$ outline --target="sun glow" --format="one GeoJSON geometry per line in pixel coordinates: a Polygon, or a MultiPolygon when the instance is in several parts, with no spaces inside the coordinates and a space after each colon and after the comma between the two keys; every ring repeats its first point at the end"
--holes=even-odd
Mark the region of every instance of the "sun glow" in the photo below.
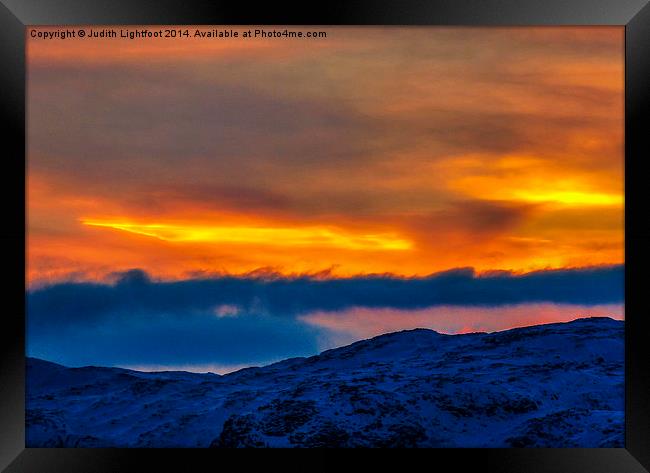
{"type": "Polygon", "coordinates": [[[330,227],[269,227],[235,226],[189,225],[158,223],[138,223],[132,222],[82,219],[82,223],[88,226],[109,228],[147,236],[170,242],[257,244],[273,246],[298,246],[331,247],[352,250],[408,250],[412,248],[412,242],[392,234],[357,234],[330,227]]]}
{"type": "Polygon", "coordinates": [[[594,193],[571,191],[543,192],[535,192],[524,191],[515,193],[515,198],[523,201],[532,202],[551,202],[566,205],[599,206],[618,206],[623,205],[624,200],[623,195],[617,194],[594,193]]]}

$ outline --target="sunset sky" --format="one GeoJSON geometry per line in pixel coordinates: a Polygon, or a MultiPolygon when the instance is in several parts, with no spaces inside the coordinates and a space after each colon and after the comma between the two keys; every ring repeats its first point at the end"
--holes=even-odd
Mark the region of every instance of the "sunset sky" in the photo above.
{"type": "MultiPolygon", "coordinates": [[[[303,340],[287,352],[301,354],[386,331],[425,326],[450,332],[498,329],[594,314],[622,317],[623,211],[624,28],[616,27],[476,28],[321,27],[328,38],[304,39],[27,39],[28,286],[35,297],[72,286],[117,289],[135,273],[148,286],[229,279],[259,280],[360,281],[380,274],[392,280],[429,281],[434,273],[460,268],[471,281],[500,274],[503,280],[589,267],[587,272],[612,271],[620,285],[609,299],[534,297],[530,300],[443,304],[434,301],[413,306],[349,303],[333,310],[316,306],[275,319],[271,309],[221,303],[208,309],[230,325],[264,311],[261,333],[303,340]]],[[[175,365],[232,366],[281,358],[287,353],[273,350],[259,356],[182,358],[175,365]]],[[[150,367],[175,364],[137,355],[120,362],[104,354],[93,358],[104,363],[150,367]]],[[[54,331],[33,342],[34,353],[55,358],[54,331]]],[[[219,333],[242,333],[241,327],[223,327],[219,333]]],[[[82,363],[80,356],[60,357],[61,362],[82,363]]]]}

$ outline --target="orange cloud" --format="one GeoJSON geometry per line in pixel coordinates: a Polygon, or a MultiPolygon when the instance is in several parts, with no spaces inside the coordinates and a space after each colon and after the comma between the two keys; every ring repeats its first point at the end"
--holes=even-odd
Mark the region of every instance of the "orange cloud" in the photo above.
{"type": "Polygon", "coordinates": [[[252,244],[275,246],[298,246],[329,247],[356,250],[372,249],[389,251],[396,250],[409,250],[413,243],[395,236],[380,234],[351,234],[334,228],[318,227],[287,228],[277,227],[256,227],[173,224],[165,223],[137,223],[121,221],[104,221],[89,219],[82,219],[82,223],[89,226],[109,228],[152,237],[171,242],[232,243],[245,245],[252,244]]]}
{"type": "Polygon", "coordinates": [[[179,278],[190,273],[244,273],[264,267],[287,273],[328,271],[333,276],[386,272],[404,275],[423,275],[457,266],[522,271],[553,267],[624,263],[623,114],[623,28],[327,28],[327,39],[310,41],[192,39],[187,41],[71,40],[47,41],[28,38],[28,281],[49,281],[68,277],[100,279],[114,271],[140,267],[158,277],[179,278]]]}

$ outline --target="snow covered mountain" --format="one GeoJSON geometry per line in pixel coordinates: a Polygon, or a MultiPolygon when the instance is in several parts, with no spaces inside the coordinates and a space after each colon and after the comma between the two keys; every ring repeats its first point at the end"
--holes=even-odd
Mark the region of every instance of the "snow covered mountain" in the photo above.
{"type": "Polygon", "coordinates": [[[178,372],[147,373],[115,368],[69,368],[32,358],[27,361],[27,447],[102,447],[359,447],[623,447],[624,431],[624,322],[605,318],[586,318],[564,323],[534,326],[493,333],[446,335],[423,329],[386,334],[306,358],[294,358],[260,368],[249,368],[225,375],[178,372]]]}

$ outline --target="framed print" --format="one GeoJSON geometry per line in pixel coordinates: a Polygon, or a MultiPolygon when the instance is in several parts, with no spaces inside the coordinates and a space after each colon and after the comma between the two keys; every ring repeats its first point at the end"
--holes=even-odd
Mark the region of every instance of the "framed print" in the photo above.
{"type": "Polygon", "coordinates": [[[366,2],[284,10],[216,2],[17,2],[2,0],[3,107],[6,136],[5,224],[7,309],[2,337],[2,466],[7,472],[86,471],[203,471],[225,460],[245,465],[259,457],[333,468],[342,452],[371,461],[449,462],[462,471],[644,472],[650,467],[648,354],[642,295],[649,230],[641,207],[647,142],[650,10],[645,1],[539,2],[366,2]]]}

